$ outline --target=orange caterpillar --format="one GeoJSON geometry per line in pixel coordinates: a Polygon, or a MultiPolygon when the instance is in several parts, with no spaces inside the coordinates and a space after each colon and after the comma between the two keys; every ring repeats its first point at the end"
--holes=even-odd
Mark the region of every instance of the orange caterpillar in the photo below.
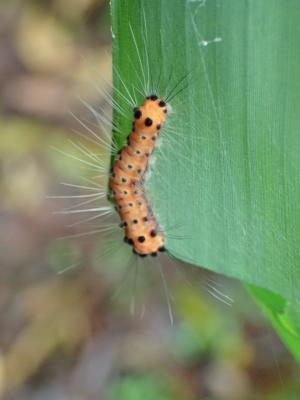
{"type": "Polygon", "coordinates": [[[143,257],[149,255],[156,256],[159,251],[165,251],[165,239],[163,234],[153,213],[145,192],[144,187],[145,176],[149,163],[149,159],[155,147],[161,128],[165,122],[168,109],[167,104],[156,95],[150,95],[141,106],[134,108],[134,120],[132,130],[128,137],[127,144],[119,152],[119,157],[113,164],[110,182],[110,188],[114,197],[116,207],[121,219],[121,226],[125,228],[125,234],[124,241],[133,246],[133,252],[143,257]]]}

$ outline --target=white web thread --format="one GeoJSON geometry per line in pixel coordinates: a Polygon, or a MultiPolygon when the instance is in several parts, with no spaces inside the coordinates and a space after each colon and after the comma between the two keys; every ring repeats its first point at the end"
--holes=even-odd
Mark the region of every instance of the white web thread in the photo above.
{"type": "MultiPolygon", "coordinates": [[[[205,6],[208,0],[206,0],[197,5],[196,10],[191,14],[191,18],[192,24],[199,46],[198,46],[202,68],[203,68],[204,76],[209,95],[209,99],[213,112],[214,116],[214,120],[216,124],[216,128],[219,136],[219,141],[221,148],[222,158],[226,166],[228,173],[228,177],[232,191],[234,201],[238,200],[238,196],[237,191],[233,176],[233,172],[230,164],[230,160],[226,147],[225,133],[222,126],[216,101],[214,95],[211,83],[209,77],[208,66],[207,68],[205,57],[204,48],[211,44],[221,43],[224,40],[218,36],[211,40],[206,40],[203,36],[198,27],[196,21],[197,16],[201,9],[201,8],[205,6]]],[[[247,230],[240,220],[226,208],[223,208],[223,212],[235,219],[235,223],[240,226],[241,232],[246,232],[247,230]]]]}

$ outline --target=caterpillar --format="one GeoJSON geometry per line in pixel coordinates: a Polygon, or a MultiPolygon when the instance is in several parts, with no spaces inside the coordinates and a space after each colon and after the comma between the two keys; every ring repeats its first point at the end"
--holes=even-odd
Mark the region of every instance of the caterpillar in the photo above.
{"type": "Polygon", "coordinates": [[[114,163],[110,183],[110,187],[116,204],[116,208],[121,218],[121,226],[125,228],[125,232],[124,241],[133,246],[133,252],[142,257],[149,255],[156,256],[158,252],[165,251],[165,240],[164,235],[152,210],[145,192],[144,183],[150,157],[154,150],[161,129],[165,122],[169,107],[164,100],[160,99],[157,95],[152,95],[147,97],[142,105],[134,108],[134,121],[132,126],[132,130],[128,138],[127,144],[120,150],[118,159],[114,163]]]}
{"type": "MultiPolygon", "coordinates": [[[[180,235],[180,229],[186,221],[178,215],[169,215],[164,199],[167,191],[170,197],[176,195],[170,182],[165,179],[162,169],[172,157],[176,157],[178,168],[184,168],[191,146],[183,132],[190,127],[186,120],[186,113],[180,113],[185,110],[186,98],[179,96],[198,77],[194,72],[191,78],[191,71],[173,68],[169,70],[157,64],[150,68],[151,50],[154,44],[149,39],[145,13],[142,14],[142,33],[143,43],[139,45],[133,28],[129,23],[129,34],[134,61],[124,55],[126,63],[130,66],[130,74],[126,75],[113,66],[113,85],[103,79],[104,83],[99,91],[103,102],[99,111],[84,101],[82,102],[94,120],[83,119],[73,115],[83,131],[75,132],[85,139],[84,143],[71,140],[71,144],[76,151],[76,155],[56,149],[65,156],[78,161],[93,171],[93,175],[77,184],[62,182],[67,188],[77,192],[55,197],[80,201],[59,212],[59,214],[88,215],[88,217],[76,221],[69,225],[72,229],[67,238],[95,235],[104,239],[99,247],[100,258],[109,255],[113,265],[115,255],[122,255],[121,267],[137,265],[139,259],[165,252],[174,264],[178,262],[170,249],[171,240],[181,240],[185,237],[180,235]],[[130,252],[125,254],[119,246],[124,242],[132,248],[134,261],[130,252]],[[158,185],[152,191],[150,173],[154,174],[154,181],[157,177],[158,185]],[[90,230],[86,230],[86,225],[94,227],[90,230]],[[123,240],[120,231],[119,226],[122,230],[123,240]],[[112,237],[116,233],[118,237],[112,237]]],[[[173,319],[167,285],[159,259],[154,263],[159,267],[171,319],[173,319]]],[[[208,290],[214,296],[222,296],[219,290],[208,284],[208,290]]]]}

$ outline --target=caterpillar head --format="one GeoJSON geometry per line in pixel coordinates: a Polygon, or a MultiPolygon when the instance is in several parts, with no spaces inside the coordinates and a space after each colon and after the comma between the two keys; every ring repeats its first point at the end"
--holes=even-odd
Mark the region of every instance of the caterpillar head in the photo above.
{"type": "Polygon", "coordinates": [[[146,231],[144,235],[140,235],[129,242],[133,247],[133,252],[136,254],[140,255],[141,257],[149,255],[154,256],[155,256],[160,252],[166,251],[165,250],[165,244],[163,234],[159,233],[158,232],[157,234],[154,229],[149,235],[146,231]],[[155,237],[150,234],[153,232],[155,232],[155,237]]]}
{"type": "Polygon", "coordinates": [[[134,108],[135,127],[139,130],[150,134],[155,133],[160,130],[160,129],[165,122],[166,116],[170,109],[166,102],[160,99],[157,95],[148,96],[142,105],[134,108]]]}

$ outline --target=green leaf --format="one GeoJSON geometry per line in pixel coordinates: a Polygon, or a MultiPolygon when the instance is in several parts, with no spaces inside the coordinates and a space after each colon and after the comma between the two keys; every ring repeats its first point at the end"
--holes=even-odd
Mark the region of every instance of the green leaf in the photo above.
{"type": "Polygon", "coordinates": [[[251,285],[247,285],[248,290],[262,308],[266,315],[270,320],[273,326],[281,337],[283,341],[294,355],[296,359],[300,362],[300,337],[299,328],[297,325],[297,321],[298,317],[295,313],[295,307],[291,306],[283,297],[268,290],[251,285]]]}
{"type": "MultiPolygon", "coordinates": [[[[298,0],[284,2],[277,0],[171,0],[112,0],[114,78],[115,98],[124,109],[127,118],[115,113],[115,121],[122,131],[116,138],[120,146],[130,131],[132,112],[123,97],[141,87],[143,79],[149,71],[153,81],[160,81],[158,94],[166,92],[188,74],[187,88],[171,101],[173,112],[168,121],[173,130],[169,132],[167,128],[162,131],[162,145],[156,152],[156,162],[147,185],[154,209],[162,226],[166,229],[167,247],[170,253],[180,259],[227,275],[268,290],[262,302],[268,307],[268,296],[273,306],[273,296],[270,291],[279,294],[293,316],[293,326],[299,333],[300,319],[298,308],[300,301],[300,210],[299,206],[300,186],[299,150],[300,146],[300,6],[298,0]]],[[[137,102],[142,101],[143,96],[136,90],[137,102]]]]}

